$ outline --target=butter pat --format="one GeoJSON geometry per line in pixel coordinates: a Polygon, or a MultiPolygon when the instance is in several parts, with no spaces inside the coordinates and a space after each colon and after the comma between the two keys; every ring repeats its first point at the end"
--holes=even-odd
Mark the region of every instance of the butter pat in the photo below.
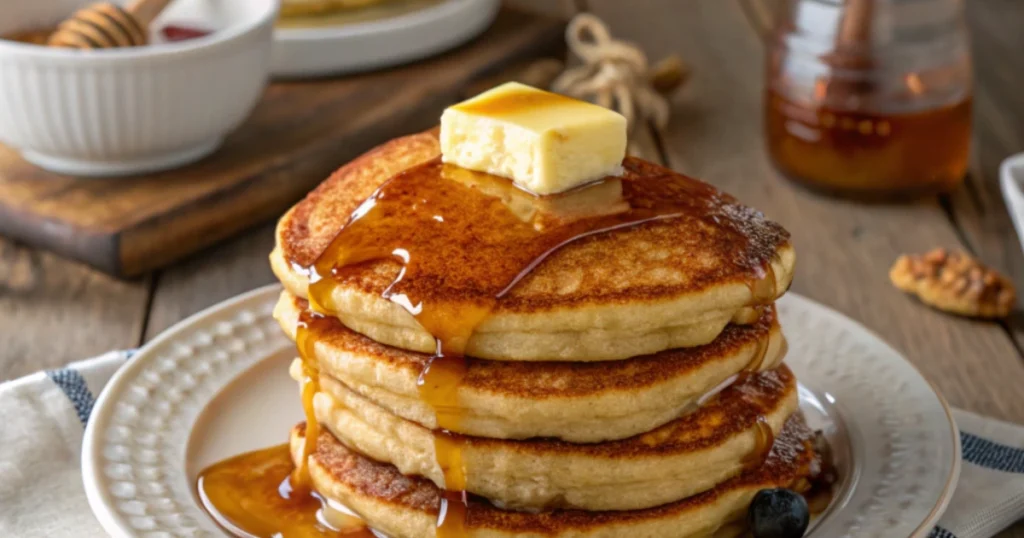
{"type": "Polygon", "coordinates": [[[602,107],[514,82],[510,82],[446,109],[441,118],[440,138],[443,161],[469,169],[509,178],[520,187],[539,195],[554,194],[611,175],[619,175],[627,144],[627,123],[622,115],[602,107]]]}

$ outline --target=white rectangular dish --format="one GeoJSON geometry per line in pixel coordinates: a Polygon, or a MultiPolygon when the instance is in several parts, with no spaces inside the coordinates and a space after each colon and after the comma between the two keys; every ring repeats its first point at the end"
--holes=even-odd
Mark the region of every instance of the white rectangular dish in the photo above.
{"type": "Polygon", "coordinates": [[[1023,250],[1024,248],[1024,152],[1010,157],[1003,161],[1000,168],[1000,182],[1003,195],[1023,250]]]}

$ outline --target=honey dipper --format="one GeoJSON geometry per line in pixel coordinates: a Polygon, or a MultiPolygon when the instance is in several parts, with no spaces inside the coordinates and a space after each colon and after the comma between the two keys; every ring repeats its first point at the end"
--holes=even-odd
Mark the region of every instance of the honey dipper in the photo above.
{"type": "Polygon", "coordinates": [[[90,49],[142,46],[148,44],[149,26],[152,22],[172,0],[135,0],[129,7],[123,8],[109,2],[101,2],[89,5],[77,11],[68,19],[61,23],[47,42],[48,46],[69,48],[90,49]]]}

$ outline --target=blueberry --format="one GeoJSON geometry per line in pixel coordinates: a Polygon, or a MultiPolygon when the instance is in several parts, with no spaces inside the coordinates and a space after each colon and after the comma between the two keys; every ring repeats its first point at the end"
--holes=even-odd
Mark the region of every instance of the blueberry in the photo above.
{"type": "Polygon", "coordinates": [[[793,490],[781,489],[765,489],[760,491],[754,496],[748,511],[748,522],[751,528],[754,538],[801,538],[809,525],[810,516],[807,502],[802,496],[793,490]]]}

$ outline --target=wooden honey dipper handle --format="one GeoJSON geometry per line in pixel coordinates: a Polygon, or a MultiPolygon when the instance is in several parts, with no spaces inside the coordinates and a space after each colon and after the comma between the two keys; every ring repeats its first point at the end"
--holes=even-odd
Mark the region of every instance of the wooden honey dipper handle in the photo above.
{"type": "Polygon", "coordinates": [[[135,0],[127,9],[128,13],[134,16],[141,26],[148,27],[173,0],[135,0]]]}
{"type": "Polygon", "coordinates": [[[48,45],[59,47],[90,49],[142,46],[148,44],[149,26],[156,18],[173,0],[136,0],[125,10],[110,2],[96,3],[79,10],[59,26],[57,31],[49,38],[48,45]]]}

